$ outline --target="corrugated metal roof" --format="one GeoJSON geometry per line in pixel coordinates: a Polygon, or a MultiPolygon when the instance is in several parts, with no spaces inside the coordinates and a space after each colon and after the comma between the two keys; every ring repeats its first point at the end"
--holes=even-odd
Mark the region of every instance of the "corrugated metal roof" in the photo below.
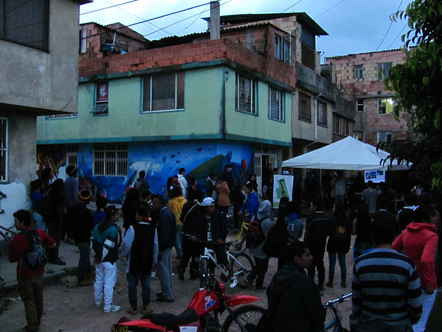
{"type": "Polygon", "coordinates": [[[382,53],[387,53],[392,52],[403,51],[402,47],[397,49],[383,50],[377,51],[365,52],[348,54],[346,55],[338,56],[326,57],[326,59],[336,59],[348,57],[353,56],[361,55],[365,54],[382,53]]]}

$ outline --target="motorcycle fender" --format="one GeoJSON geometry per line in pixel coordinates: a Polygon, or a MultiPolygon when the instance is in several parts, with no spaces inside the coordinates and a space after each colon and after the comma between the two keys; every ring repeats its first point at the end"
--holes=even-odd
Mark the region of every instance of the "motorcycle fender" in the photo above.
{"type": "Polygon", "coordinates": [[[233,295],[235,296],[231,296],[226,300],[226,304],[230,307],[232,307],[243,304],[247,304],[259,301],[262,300],[258,297],[249,295],[233,295]]]}
{"type": "Polygon", "coordinates": [[[134,320],[126,322],[122,322],[117,325],[124,326],[130,326],[144,328],[152,329],[158,331],[162,332],[166,332],[167,331],[165,327],[154,324],[154,323],[147,319],[142,319],[138,320],[134,320]]]}

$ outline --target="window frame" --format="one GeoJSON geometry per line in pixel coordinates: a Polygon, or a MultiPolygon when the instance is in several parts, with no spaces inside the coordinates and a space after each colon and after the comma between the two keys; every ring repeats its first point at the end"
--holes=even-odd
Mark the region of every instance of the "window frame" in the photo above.
{"type": "Polygon", "coordinates": [[[363,112],[365,109],[365,104],[364,99],[360,98],[356,100],[356,111],[359,112],[363,112]]]}
{"type": "Polygon", "coordinates": [[[109,95],[110,91],[109,86],[109,81],[99,81],[95,83],[94,98],[94,106],[92,112],[95,116],[105,116],[109,114],[109,95]],[[106,85],[106,97],[99,97],[100,90],[100,86],[103,86],[101,85],[106,85]],[[99,106],[100,107],[106,108],[103,110],[99,110],[99,106]]]}
{"type": "Polygon", "coordinates": [[[4,159],[4,174],[0,174],[0,183],[4,183],[8,181],[9,169],[8,170],[9,162],[9,127],[8,118],[4,117],[0,117],[0,129],[3,128],[4,130],[4,135],[1,131],[0,134],[0,138],[5,138],[3,143],[3,139],[0,140],[0,158],[4,159]]]}
{"type": "Polygon", "coordinates": [[[306,93],[300,92],[298,94],[298,120],[308,123],[312,123],[312,104],[311,106],[312,101],[312,97],[306,93]],[[309,110],[309,117],[304,117],[303,114],[308,114],[305,112],[301,112],[301,97],[306,98],[307,98],[309,102],[306,104],[310,105],[308,106],[309,110]]]}
{"type": "Polygon", "coordinates": [[[393,66],[393,62],[385,62],[381,63],[377,63],[378,76],[378,80],[381,81],[385,80],[385,79],[389,78],[390,74],[390,72],[393,66]],[[389,67],[388,73],[386,73],[386,68],[384,67],[389,67]]]}
{"type": "Polygon", "coordinates": [[[323,101],[319,100],[317,102],[317,125],[324,128],[328,128],[328,118],[327,107],[327,103],[323,101]],[[324,112],[323,114],[323,118],[325,114],[325,119],[324,121],[320,121],[320,111],[325,111],[324,112]],[[321,110],[320,109],[320,107],[321,105],[325,106],[325,109],[321,110]]]}
{"type": "Polygon", "coordinates": [[[281,35],[277,33],[275,33],[275,49],[274,54],[275,58],[285,63],[290,64],[291,62],[291,52],[292,54],[290,38],[288,39],[281,35]]]}
{"type": "Polygon", "coordinates": [[[240,113],[247,114],[255,116],[258,116],[258,81],[246,76],[236,72],[235,87],[235,111],[240,113]],[[240,109],[240,86],[239,82],[241,78],[242,79],[250,81],[251,96],[250,111],[240,109]]]}
{"type": "Polygon", "coordinates": [[[364,79],[364,69],[365,69],[363,64],[355,64],[357,65],[353,65],[353,79],[359,81],[365,80],[364,79]]]}
{"type": "Polygon", "coordinates": [[[280,122],[285,122],[286,101],[286,95],[285,91],[279,89],[271,86],[269,86],[269,90],[268,117],[269,120],[280,122]],[[273,119],[272,104],[272,90],[276,92],[274,93],[280,94],[280,106],[278,110],[278,112],[279,118],[275,119],[274,117],[273,119]]]}
{"type": "Polygon", "coordinates": [[[378,101],[378,114],[381,115],[394,114],[396,106],[397,107],[398,107],[397,103],[393,98],[389,97],[384,97],[386,98],[379,98],[378,101]],[[389,112],[386,103],[388,103],[388,100],[391,100],[392,106],[391,112],[390,110],[389,112]],[[385,105],[382,108],[386,110],[383,112],[381,112],[381,105],[384,104],[384,100],[385,101],[385,105]]]}
{"type": "Polygon", "coordinates": [[[170,112],[185,111],[185,71],[175,71],[173,72],[160,72],[142,76],[141,81],[142,98],[141,109],[141,113],[144,114],[170,112]],[[155,76],[162,75],[166,75],[170,74],[175,76],[174,99],[175,108],[169,109],[153,110],[153,87],[152,80],[155,76]],[[146,84],[147,78],[149,81],[149,110],[146,109],[146,84]],[[180,78],[182,81],[183,90],[182,93],[182,105],[179,105],[179,88],[180,78]]]}
{"type": "Polygon", "coordinates": [[[385,143],[390,144],[393,140],[393,133],[389,131],[377,131],[377,143],[385,143]],[[389,137],[389,139],[383,140],[381,140],[381,136],[384,135],[385,137],[389,137]]]}
{"type": "MultiPolygon", "coordinates": [[[[21,41],[15,40],[6,36],[6,23],[5,4],[5,0],[0,0],[0,20],[2,23],[0,26],[0,40],[4,40],[10,42],[23,46],[49,53],[50,47],[50,0],[40,0],[44,1],[43,6],[43,16],[41,19],[41,24],[43,25],[42,32],[45,38],[42,42],[41,46],[30,45],[29,43],[21,41]]],[[[21,27],[31,26],[35,26],[37,24],[25,24],[21,27]]],[[[32,3],[32,1],[26,1],[22,4],[27,5],[32,3]]],[[[19,6],[13,9],[15,10],[21,6],[19,6]]],[[[18,28],[16,26],[12,28],[18,28]]]]}
{"type": "Polygon", "coordinates": [[[129,168],[128,150],[128,146],[125,144],[98,144],[93,147],[93,176],[123,177],[127,177],[129,168]],[[108,172],[108,165],[112,163],[115,165],[113,167],[114,171],[112,172],[108,172]],[[120,162],[124,163],[122,165],[126,172],[118,172],[121,166],[120,162]],[[111,153],[115,153],[115,157],[113,159],[107,156],[111,153]],[[97,153],[102,153],[104,157],[102,158],[97,158],[97,153]],[[118,153],[125,153],[125,158],[119,157],[118,153]],[[97,163],[102,162],[99,170],[97,170],[97,163]]]}

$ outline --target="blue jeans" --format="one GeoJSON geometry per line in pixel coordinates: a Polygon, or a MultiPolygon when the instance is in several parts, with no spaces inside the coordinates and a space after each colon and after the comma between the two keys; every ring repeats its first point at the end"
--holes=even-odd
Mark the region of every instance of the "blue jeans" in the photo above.
{"type": "Polygon", "coordinates": [[[171,252],[171,248],[169,248],[159,252],[158,261],[158,265],[157,269],[161,285],[161,288],[163,296],[168,299],[173,299],[172,280],[172,271],[171,252]]]}
{"type": "Polygon", "coordinates": [[[141,283],[142,289],[142,298],[143,306],[146,306],[150,304],[150,272],[145,275],[134,275],[130,273],[127,273],[128,289],[129,301],[132,309],[137,309],[137,303],[138,305],[137,296],[137,289],[138,283],[141,283]]]}
{"type": "Polygon", "coordinates": [[[175,248],[177,257],[180,258],[183,256],[182,242],[183,234],[181,230],[182,229],[181,225],[177,225],[176,235],[175,244],[175,248]]]}
{"type": "Polygon", "coordinates": [[[91,271],[90,256],[90,243],[88,242],[84,242],[82,243],[78,243],[77,245],[79,249],[80,253],[78,265],[78,278],[79,282],[80,282],[86,279],[91,271]]]}
{"type": "Polygon", "coordinates": [[[329,258],[329,282],[332,283],[334,278],[335,267],[336,263],[336,256],[338,256],[339,263],[341,272],[341,283],[345,283],[346,281],[346,254],[344,253],[328,252],[329,258]]]}

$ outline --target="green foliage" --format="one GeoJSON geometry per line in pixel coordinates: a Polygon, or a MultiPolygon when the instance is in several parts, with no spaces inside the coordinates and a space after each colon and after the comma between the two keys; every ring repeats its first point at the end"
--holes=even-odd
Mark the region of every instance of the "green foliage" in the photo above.
{"type": "Polygon", "coordinates": [[[412,128],[416,136],[412,144],[413,148],[409,147],[406,151],[401,151],[393,146],[393,153],[400,157],[409,159],[416,163],[416,169],[421,169],[426,175],[433,174],[431,182],[441,189],[439,185],[442,181],[442,174],[439,170],[442,157],[441,115],[442,103],[442,0],[416,0],[409,4],[405,11],[398,12],[394,15],[393,20],[406,18],[410,30],[402,36],[407,54],[405,63],[394,66],[386,83],[388,88],[396,92],[396,99],[400,106],[399,111],[410,113],[412,128]]]}

